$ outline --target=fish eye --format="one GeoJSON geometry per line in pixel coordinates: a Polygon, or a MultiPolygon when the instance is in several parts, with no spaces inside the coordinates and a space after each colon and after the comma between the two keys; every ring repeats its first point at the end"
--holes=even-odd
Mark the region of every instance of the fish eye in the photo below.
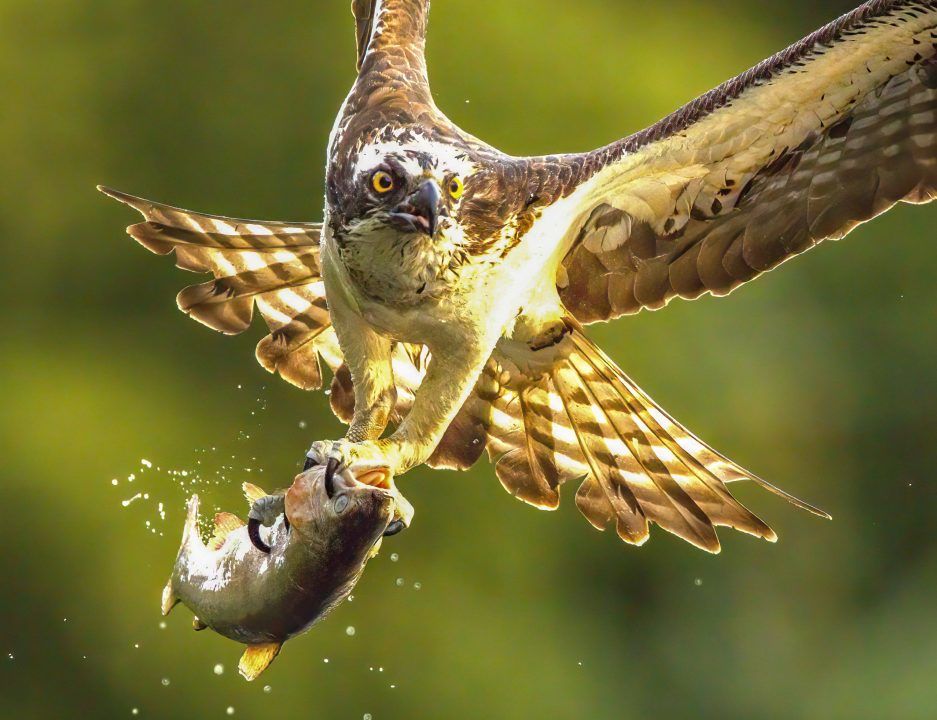
{"type": "Polygon", "coordinates": [[[347,509],[349,503],[349,499],[347,494],[341,494],[336,497],[334,501],[334,509],[337,514],[341,514],[343,512],[347,509]]]}
{"type": "Polygon", "coordinates": [[[464,185],[462,180],[458,177],[453,177],[449,182],[448,187],[449,193],[452,198],[457,200],[461,197],[464,191],[464,185]]]}
{"type": "Polygon", "coordinates": [[[395,183],[393,177],[387,172],[382,170],[378,170],[371,176],[371,184],[375,192],[380,195],[384,195],[394,189],[395,183]]]}

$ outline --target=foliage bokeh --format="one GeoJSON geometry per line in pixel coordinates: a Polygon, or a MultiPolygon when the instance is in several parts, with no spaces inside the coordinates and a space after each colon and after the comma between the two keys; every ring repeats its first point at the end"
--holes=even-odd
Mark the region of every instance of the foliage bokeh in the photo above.
{"type": "MultiPolygon", "coordinates": [[[[196,279],[138,248],[121,230],[136,217],[93,191],[97,182],[197,210],[250,217],[319,219],[325,143],[336,110],[353,78],[353,35],[346,0],[243,2],[0,1],[0,71],[2,75],[0,231],[4,261],[0,438],[6,507],[0,529],[5,590],[0,597],[0,717],[94,717],[219,717],[338,718],[716,717],[721,718],[933,718],[937,667],[934,398],[937,387],[937,299],[933,245],[937,208],[902,207],[725,299],[682,303],[593,330],[593,335],[662,405],[727,455],[834,514],[826,523],[750,486],[733,489],[782,536],[776,546],[724,531],[722,556],[710,557],[658,530],[640,551],[594,531],[578,516],[569,490],[559,513],[540,513],[506,496],[485,462],[463,475],[418,469],[400,483],[418,511],[413,528],[388,542],[348,604],[285,651],[260,682],[247,686],[234,672],[239,647],[210,633],[192,634],[185,608],[159,628],[158,597],[179,541],[185,492],[167,468],[188,468],[225,481],[199,488],[211,505],[243,512],[238,484],[248,478],[274,488],[291,478],[309,441],[341,433],[322,394],[304,394],[267,375],[252,359],[260,330],[224,339],[181,316],[172,308],[175,291],[196,279]],[[142,457],[162,468],[139,471],[142,457]],[[150,495],[123,507],[136,491],[150,495]]],[[[644,126],[849,8],[849,2],[720,3],[584,0],[436,0],[428,56],[438,104],[463,127],[515,154],[589,149],[644,126]]]]}

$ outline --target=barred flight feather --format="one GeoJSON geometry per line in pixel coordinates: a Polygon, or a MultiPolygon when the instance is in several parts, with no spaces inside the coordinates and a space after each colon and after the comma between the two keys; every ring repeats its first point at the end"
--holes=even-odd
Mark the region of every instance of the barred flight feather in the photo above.
{"type": "Polygon", "coordinates": [[[139,211],[146,221],[128,227],[128,233],[149,251],[162,255],[175,254],[177,266],[188,271],[212,273],[214,280],[184,288],[177,296],[178,308],[201,323],[224,334],[239,334],[251,326],[255,305],[271,332],[258,343],[256,356],[262,366],[303,389],[319,388],[322,384],[320,355],[334,371],[343,361],[329,317],[319,263],[319,236],[322,224],[273,222],[239,219],[193,212],[146,200],[101,186],[101,191],[139,211]]]}
{"type": "Polygon", "coordinates": [[[567,230],[568,251],[557,280],[564,306],[581,322],[603,321],[644,309],[659,309],[676,297],[692,299],[708,293],[719,297],[828,239],[837,239],[900,202],[925,203],[937,196],[937,1],[872,1],[681,109],[651,128],[592,153],[546,161],[590,168],[591,176],[576,189],[580,204],[577,221],[567,230]]]}
{"type": "Polygon", "coordinates": [[[793,497],[749,473],[703,443],[652,402],[614,363],[577,330],[546,352],[553,353],[552,367],[546,374],[528,375],[503,347],[496,351],[430,463],[433,467],[454,467],[440,458],[451,458],[457,449],[473,448],[456,467],[470,466],[485,448],[506,491],[540,509],[552,510],[559,506],[559,487],[566,482],[580,482],[575,502],[588,521],[601,530],[613,524],[621,539],[638,546],[648,539],[650,522],[711,553],[721,549],[714,527],[727,526],[773,542],[778,538],[771,528],[737,501],[726,488],[726,483],[748,478],[802,508],[828,518],[825,513],[793,497]],[[485,429],[484,441],[452,429],[470,426],[469,419],[485,429]]]}

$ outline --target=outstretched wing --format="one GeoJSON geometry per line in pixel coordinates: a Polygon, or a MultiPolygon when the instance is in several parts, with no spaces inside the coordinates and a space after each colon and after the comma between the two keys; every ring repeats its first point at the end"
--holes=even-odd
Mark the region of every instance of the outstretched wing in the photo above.
{"type": "Polygon", "coordinates": [[[645,308],[661,308],[674,297],[695,298],[703,294],[722,295],[828,238],[836,239],[899,202],[922,203],[934,199],[937,188],[937,1],[875,1],[863,6],[693,102],[647,130],[591,154],[545,160],[545,175],[576,178],[566,187],[553,188],[574,206],[564,240],[569,248],[556,279],[564,305],[582,322],[602,321],[645,308]]]}
{"type": "Polygon", "coordinates": [[[175,253],[177,267],[194,272],[210,272],[215,280],[187,287],[176,297],[180,309],[204,325],[226,334],[238,334],[249,328],[256,306],[271,332],[257,346],[256,356],[262,366],[303,389],[319,388],[323,384],[319,356],[334,370],[342,364],[342,356],[330,321],[319,265],[319,237],[321,225],[316,223],[289,223],[247,220],[191,212],[101,187],[101,191],[139,211],[146,220],[128,227],[128,233],[148,250],[160,255],[175,253]]]}

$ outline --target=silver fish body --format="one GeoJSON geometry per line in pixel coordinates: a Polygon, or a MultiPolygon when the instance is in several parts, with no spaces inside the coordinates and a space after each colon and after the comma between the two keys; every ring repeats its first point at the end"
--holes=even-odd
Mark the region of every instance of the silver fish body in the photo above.
{"type": "MultiPolygon", "coordinates": [[[[162,608],[164,615],[180,601],[196,614],[196,629],[207,627],[228,638],[249,645],[239,667],[243,676],[253,680],[273,659],[284,641],[309,629],[349,595],[381,541],[384,532],[396,515],[399,496],[387,477],[376,470],[361,476],[362,482],[350,470],[335,478],[335,490],[330,498],[324,488],[324,467],[318,466],[298,475],[285,496],[285,518],[281,516],[269,530],[265,541],[270,547],[269,555],[259,551],[252,545],[245,522],[226,512],[215,517],[215,535],[206,546],[199,533],[199,496],[190,497],[181,546],[163,596],[162,608]]],[[[244,487],[250,498],[261,492],[258,488],[244,487]]]]}

